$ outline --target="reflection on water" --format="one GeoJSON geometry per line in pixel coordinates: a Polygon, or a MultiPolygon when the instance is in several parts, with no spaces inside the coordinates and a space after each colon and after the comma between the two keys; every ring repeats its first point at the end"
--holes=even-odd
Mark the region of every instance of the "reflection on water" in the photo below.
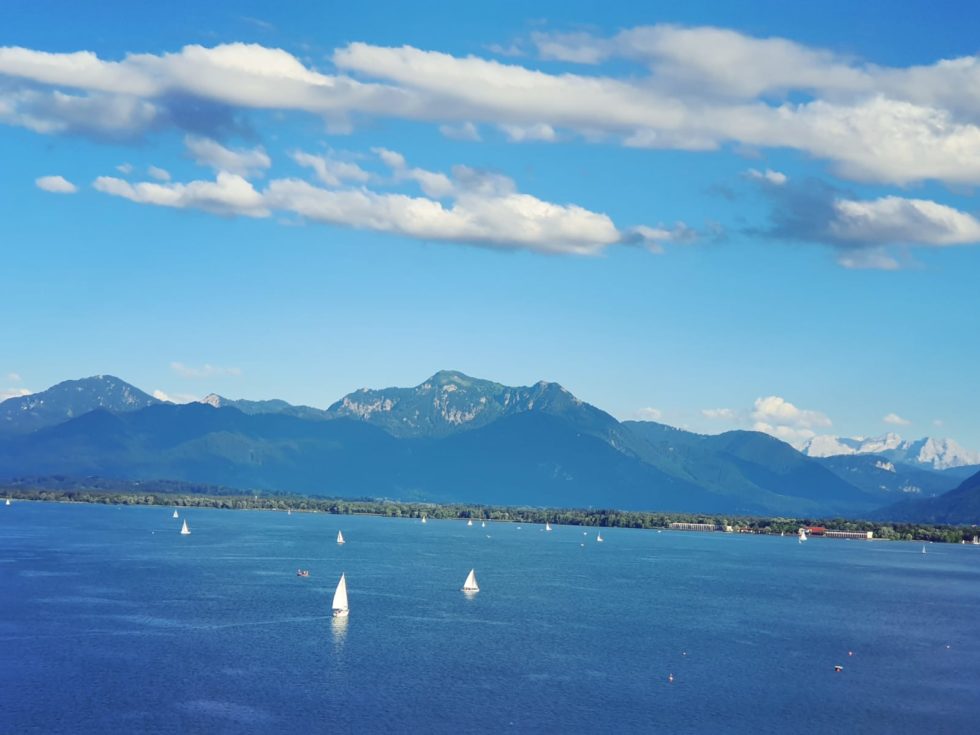
{"type": "Polygon", "coordinates": [[[331,617],[331,630],[335,646],[338,648],[342,647],[346,638],[348,622],[349,619],[346,615],[341,617],[331,617]]]}

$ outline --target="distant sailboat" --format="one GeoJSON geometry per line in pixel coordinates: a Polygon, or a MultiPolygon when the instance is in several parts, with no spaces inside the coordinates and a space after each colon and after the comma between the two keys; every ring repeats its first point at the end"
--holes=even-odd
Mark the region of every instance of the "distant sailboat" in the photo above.
{"type": "Polygon", "coordinates": [[[190,535],[190,531],[186,519],[184,519],[180,533],[182,535],[190,535]]]}
{"type": "Polygon", "coordinates": [[[179,518],[179,514],[177,510],[175,509],[172,516],[175,519],[179,518]]]}
{"type": "Polygon", "coordinates": [[[341,531],[338,531],[336,542],[337,544],[342,545],[346,542],[345,541],[341,531]]]}
{"type": "Polygon", "coordinates": [[[469,527],[473,525],[472,519],[470,519],[469,521],[468,519],[467,526],[469,527]]]}
{"type": "Polygon", "coordinates": [[[927,553],[925,545],[923,545],[921,549],[921,553],[923,554],[927,553]]]}
{"type": "Polygon", "coordinates": [[[424,514],[421,518],[421,523],[423,524],[427,523],[427,519],[425,515],[424,514]]]}
{"type": "Polygon", "coordinates": [[[287,509],[287,515],[291,515],[291,509],[287,509]]]}
{"type": "Polygon", "coordinates": [[[332,605],[332,617],[344,617],[348,616],[349,612],[347,590],[345,574],[342,574],[334,594],[332,605]]]}
{"type": "Polygon", "coordinates": [[[806,531],[801,527],[798,532],[798,542],[801,543],[805,542],[807,539],[806,531]]]}
{"type": "Polygon", "coordinates": [[[602,539],[601,530],[597,535],[596,541],[600,543],[604,541],[603,537],[602,539]]]}
{"type": "Polygon", "coordinates": [[[475,576],[475,569],[471,569],[465,581],[461,591],[468,593],[474,593],[480,591],[475,576]]]}
{"type": "Polygon", "coordinates": [[[552,527],[551,527],[549,522],[546,522],[544,531],[552,531],[552,527]]]}
{"type": "Polygon", "coordinates": [[[6,507],[11,505],[11,501],[8,497],[5,502],[6,507]]]}
{"type": "Polygon", "coordinates": [[[481,527],[485,528],[486,527],[486,523],[485,522],[481,522],[481,527]]]}

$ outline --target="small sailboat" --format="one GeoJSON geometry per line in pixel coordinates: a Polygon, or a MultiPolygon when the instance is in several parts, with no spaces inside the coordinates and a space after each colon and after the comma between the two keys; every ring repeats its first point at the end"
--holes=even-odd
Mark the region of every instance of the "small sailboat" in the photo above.
{"type": "Polygon", "coordinates": [[[923,545],[921,549],[921,553],[923,554],[927,553],[925,545],[923,545]]]}
{"type": "Polygon", "coordinates": [[[347,589],[345,574],[342,574],[335,591],[332,603],[332,616],[336,618],[339,617],[347,617],[349,613],[347,589]]]}
{"type": "Polygon", "coordinates": [[[423,524],[427,523],[427,517],[424,515],[422,515],[421,519],[421,523],[423,524]]]}
{"type": "Polygon", "coordinates": [[[467,521],[467,526],[470,527],[473,525],[472,519],[471,519],[467,521]]]}
{"type": "Polygon", "coordinates": [[[291,515],[291,509],[287,509],[287,515],[291,515]]]}
{"type": "Polygon", "coordinates": [[[806,541],[807,537],[806,532],[804,528],[800,528],[798,531],[798,543],[802,543],[806,541]]]}
{"type": "Polygon", "coordinates": [[[461,590],[466,593],[474,593],[479,591],[479,587],[476,580],[475,573],[475,569],[471,569],[467,577],[461,590]]]}
{"type": "Polygon", "coordinates": [[[184,519],[180,533],[182,535],[190,535],[190,531],[186,519],[184,519]]]}
{"type": "Polygon", "coordinates": [[[11,505],[11,501],[10,498],[7,498],[5,502],[5,506],[9,506],[11,505]]]}
{"type": "Polygon", "coordinates": [[[601,532],[602,531],[598,532],[596,540],[598,543],[602,543],[604,540],[602,537],[601,532]]]}
{"type": "Polygon", "coordinates": [[[485,522],[481,522],[481,527],[484,528],[486,527],[486,523],[485,522]]]}
{"type": "Polygon", "coordinates": [[[172,518],[176,519],[179,518],[179,514],[177,510],[176,509],[173,511],[172,518]]]}
{"type": "Polygon", "coordinates": [[[341,531],[338,531],[336,542],[339,545],[343,545],[345,542],[343,535],[341,531]]]}
{"type": "Polygon", "coordinates": [[[545,528],[544,530],[547,531],[552,531],[552,527],[551,527],[549,522],[546,521],[545,528]]]}

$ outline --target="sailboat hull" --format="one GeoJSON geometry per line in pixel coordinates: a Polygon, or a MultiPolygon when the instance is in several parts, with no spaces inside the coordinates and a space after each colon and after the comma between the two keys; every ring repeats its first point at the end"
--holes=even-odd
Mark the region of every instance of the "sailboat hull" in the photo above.
{"type": "Polygon", "coordinates": [[[348,617],[349,613],[349,609],[334,609],[332,612],[332,617],[337,618],[344,618],[348,617]]]}

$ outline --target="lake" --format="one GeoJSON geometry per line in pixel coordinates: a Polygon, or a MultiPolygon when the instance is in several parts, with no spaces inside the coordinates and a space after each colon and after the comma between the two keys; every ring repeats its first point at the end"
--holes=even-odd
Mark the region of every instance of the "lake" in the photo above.
{"type": "Polygon", "coordinates": [[[325,732],[798,732],[951,733],[975,730],[980,703],[980,547],[914,543],[848,541],[641,530],[604,529],[604,544],[581,528],[475,523],[256,511],[180,510],[193,534],[181,537],[170,508],[18,503],[0,509],[0,733],[325,732]],[[344,625],[330,619],[331,597],[342,572],[347,576],[351,615],[344,625]],[[475,569],[481,592],[469,597],[458,591],[471,567],[475,569]],[[341,528],[348,543],[334,543],[341,528]]]}

